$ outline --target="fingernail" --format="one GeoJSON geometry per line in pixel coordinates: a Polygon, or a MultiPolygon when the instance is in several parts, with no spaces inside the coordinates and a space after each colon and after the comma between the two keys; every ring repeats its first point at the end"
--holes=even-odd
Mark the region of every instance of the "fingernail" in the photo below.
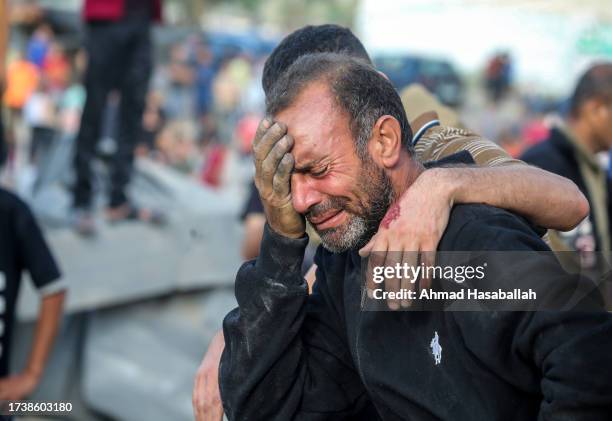
{"type": "Polygon", "coordinates": [[[397,310],[401,307],[400,306],[397,302],[390,302],[389,304],[388,302],[388,307],[392,310],[397,310]]]}
{"type": "Polygon", "coordinates": [[[264,118],[262,122],[263,127],[267,129],[268,128],[271,126],[271,122],[268,118],[264,118]]]}

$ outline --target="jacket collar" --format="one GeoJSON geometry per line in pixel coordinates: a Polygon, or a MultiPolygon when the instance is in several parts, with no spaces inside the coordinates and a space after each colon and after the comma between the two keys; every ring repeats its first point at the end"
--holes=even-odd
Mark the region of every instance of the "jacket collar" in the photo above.
{"type": "Polygon", "coordinates": [[[551,141],[563,154],[573,156],[577,159],[585,163],[594,170],[601,170],[601,168],[595,154],[591,153],[585,146],[576,139],[575,135],[567,125],[561,125],[551,130],[551,141]]]}

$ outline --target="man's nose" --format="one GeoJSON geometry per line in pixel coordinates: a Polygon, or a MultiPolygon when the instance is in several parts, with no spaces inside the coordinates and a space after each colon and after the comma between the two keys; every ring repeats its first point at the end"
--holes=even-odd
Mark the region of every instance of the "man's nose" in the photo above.
{"type": "Polygon", "coordinates": [[[296,174],[294,173],[291,178],[291,185],[292,201],[294,209],[300,214],[304,214],[314,205],[322,201],[322,196],[312,185],[311,181],[303,174],[296,174]]]}

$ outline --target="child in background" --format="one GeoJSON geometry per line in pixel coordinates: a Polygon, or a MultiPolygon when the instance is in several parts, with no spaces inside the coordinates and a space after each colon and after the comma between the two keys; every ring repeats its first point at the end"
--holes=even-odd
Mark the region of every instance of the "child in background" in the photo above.
{"type": "Polygon", "coordinates": [[[0,188],[0,264],[0,400],[17,400],[26,398],[33,393],[41,379],[61,321],[66,287],[65,282],[61,280],[60,272],[38,225],[27,205],[12,193],[0,188]],[[14,334],[16,303],[23,271],[28,271],[33,282],[41,296],[41,303],[33,342],[26,367],[18,373],[9,373],[9,354],[11,347],[11,339],[14,334]]]}
{"type": "Polygon", "coordinates": [[[188,175],[194,175],[198,165],[198,160],[196,144],[196,128],[193,122],[186,120],[177,120],[169,123],[163,128],[156,141],[156,146],[160,154],[159,160],[167,164],[178,171],[188,175]]]}
{"type": "Polygon", "coordinates": [[[23,108],[23,115],[24,121],[31,129],[30,158],[31,162],[35,165],[40,162],[41,158],[46,156],[51,146],[55,134],[56,122],[56,107],[53,99],[49,91],[49,86],[46,77],[43,75],[39,80],[38,88],[30,95],[23,108]]]}
{"type": "Polygon", "coordinates": [[[47,53],[44,60],[42,70],[48,82],[49,91],[55,94],[60,94],[68,85],[70,78],[71,71],[70,64],[65,55],[63,47],[58,42],[52,42],[47,53]]]}

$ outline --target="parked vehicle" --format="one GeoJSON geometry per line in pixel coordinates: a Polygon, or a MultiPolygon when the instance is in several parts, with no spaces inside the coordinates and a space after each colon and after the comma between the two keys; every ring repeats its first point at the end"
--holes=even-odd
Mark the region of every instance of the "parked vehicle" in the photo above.
{"type": "Polygon", "coordinates": [[[382,55],[374,58],[375,65],[378,69],[386,74],[397,89],[400,90],[412,83],[420,83],[437,96],[441,102],[453,107],[461,105],[463,94],[463,84],[457,72],[449,61],[438,59],[434,59],[409,55],[382,55]]]}

